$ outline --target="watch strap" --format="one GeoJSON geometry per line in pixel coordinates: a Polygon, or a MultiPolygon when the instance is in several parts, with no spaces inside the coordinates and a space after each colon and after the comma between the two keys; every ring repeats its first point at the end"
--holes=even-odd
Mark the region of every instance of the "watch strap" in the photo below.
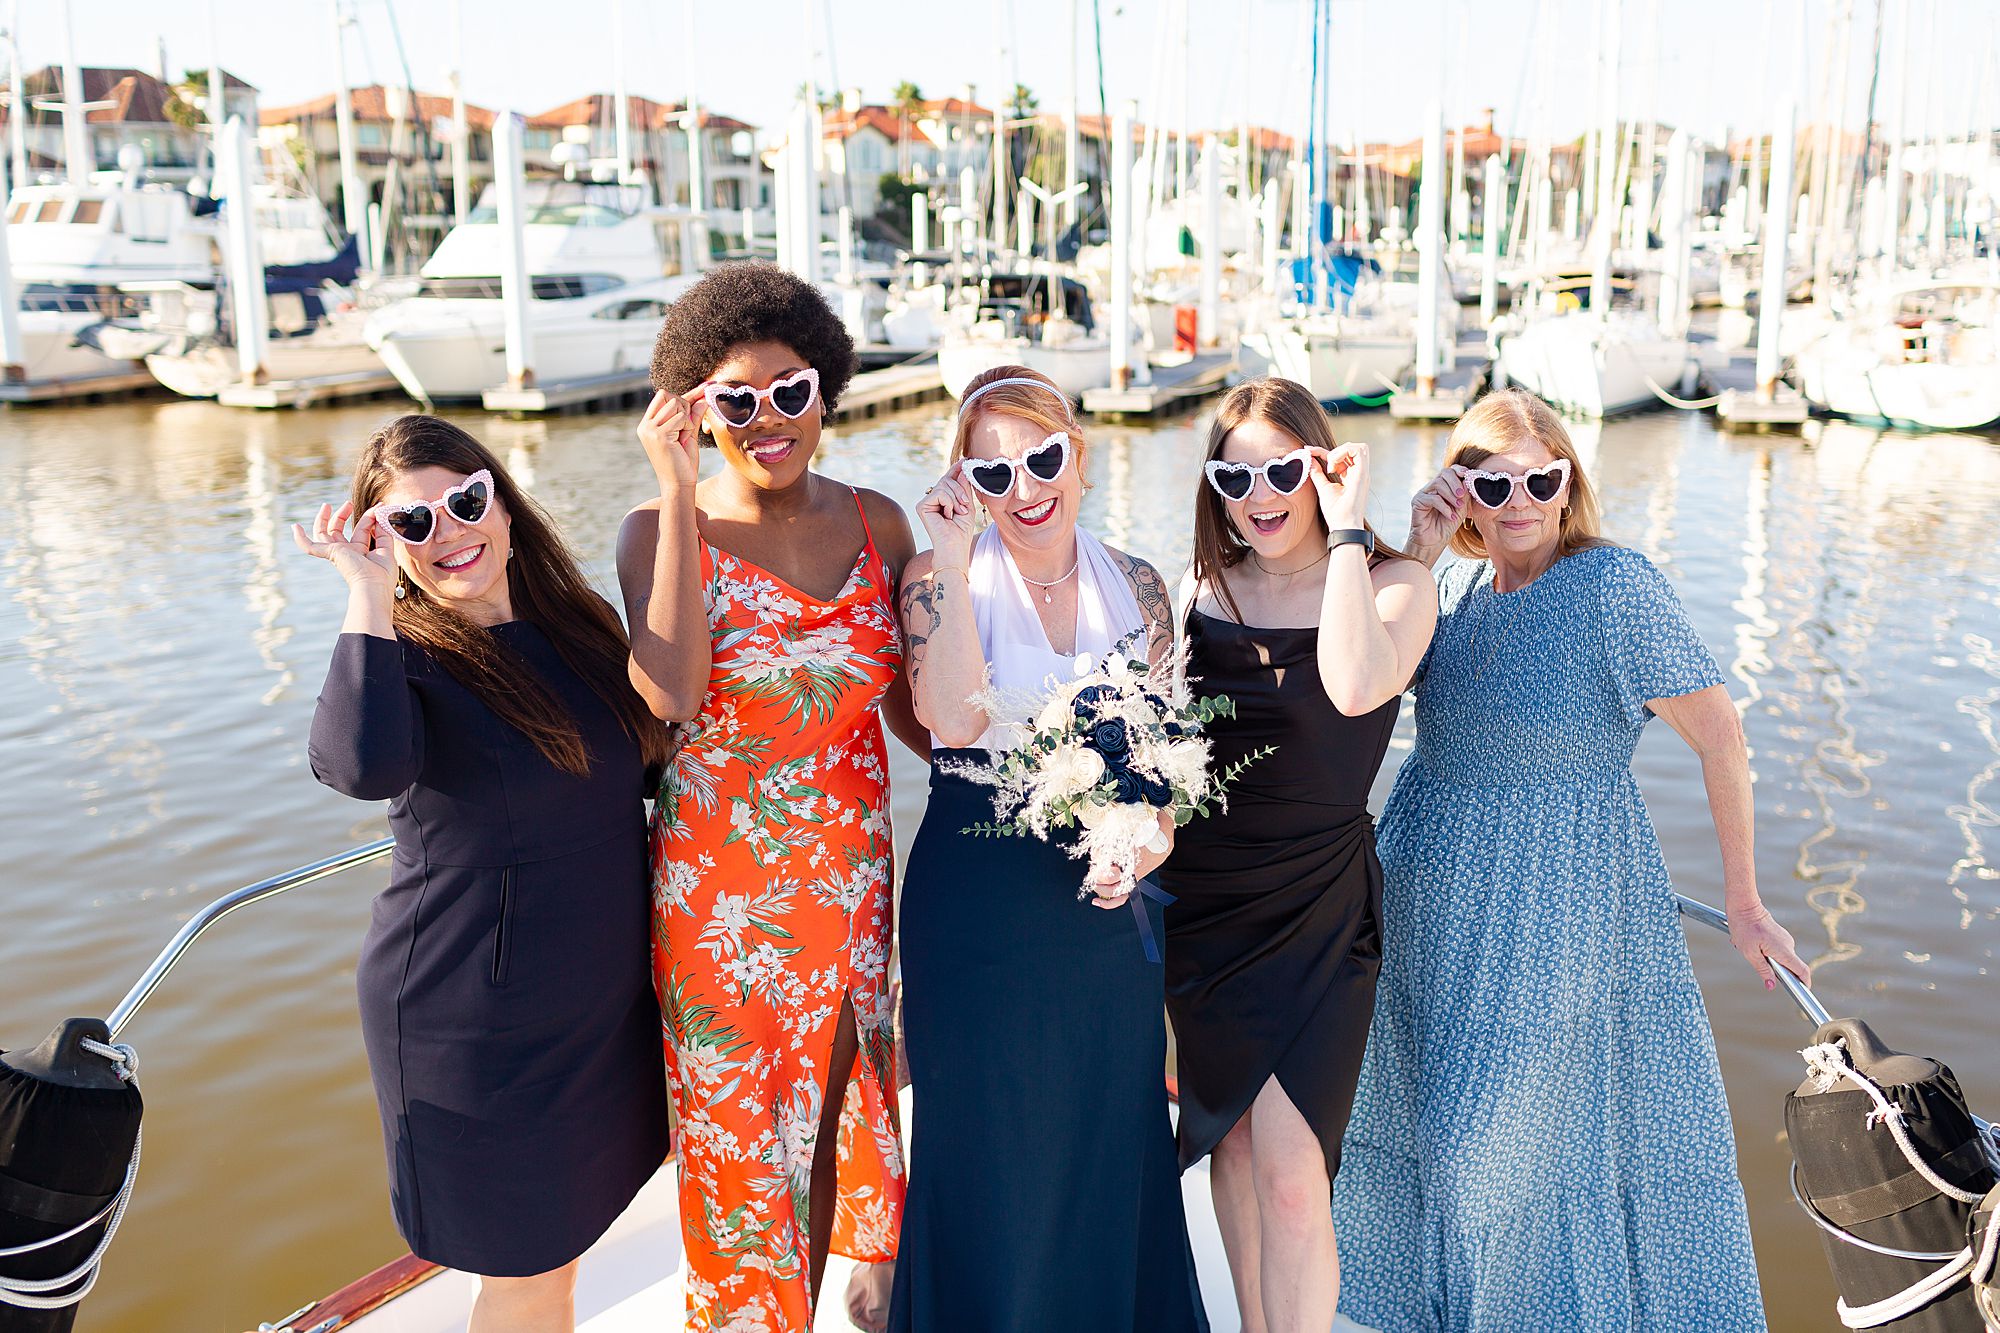
{"type": "Polygon", "coordinates": [[[1372,530],[1365,528],[1339,528],[1330,530],[1328,534],[1328,549],[1333,550],[1346,545],[1355,544],[1363,546],[1367,555],[1373,556],[1375,549],[1375,538],[1372,530]]]}

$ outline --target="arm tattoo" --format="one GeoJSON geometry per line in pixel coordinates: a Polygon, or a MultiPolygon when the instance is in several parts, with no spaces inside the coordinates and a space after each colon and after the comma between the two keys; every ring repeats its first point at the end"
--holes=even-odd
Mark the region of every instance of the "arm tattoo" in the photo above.
{"type": "Polygon", "coordinates": [[[903,589],[899,600],[905,640],[905,652],[909,678],[914,686],[923,664],[929,639],[936,634],[942,622],[945,586],[933,578],[927,576],[909,582],[903,589]]]}
{"type": "Polygon", "coordinates": [[[1159,660],[1163,652],[1171,650],[1173,638],[1171,601],[1163,579],[1150,563],[1138,557],[1115,553],[1115,560],[1120,564],[1132,585],[1135,597],[1146,623],[1149,659],[1159,660]]]}

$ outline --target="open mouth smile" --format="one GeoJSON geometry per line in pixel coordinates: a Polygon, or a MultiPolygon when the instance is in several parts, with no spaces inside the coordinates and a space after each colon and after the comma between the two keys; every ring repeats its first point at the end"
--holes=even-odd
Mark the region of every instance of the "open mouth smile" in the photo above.
{"type": "Polygon", "coordinates": [[[1282,528],[1289,517],[1289,511],[1272,511],[1260,513],[1253,513],[1248,516],[1257,533],[1264,535],[1274,534],[1282,528]]]}
{"type": "Polygon", "coordinates": [[[1022,524],[1030,527],[1037,526],[1047,521],[1052,515],[1056,507],[1058,497],[1053,496],[1035,505],[1014,512],[1013,517],[1022,524]]]}
{"type": "Polygon", "coordinates": [[[479,543],[456,552],[449,556],[433,561],[434,567],[449,572],[461,572],[469,568],[481,559],[486,548],[485,543],[479,543]]]}

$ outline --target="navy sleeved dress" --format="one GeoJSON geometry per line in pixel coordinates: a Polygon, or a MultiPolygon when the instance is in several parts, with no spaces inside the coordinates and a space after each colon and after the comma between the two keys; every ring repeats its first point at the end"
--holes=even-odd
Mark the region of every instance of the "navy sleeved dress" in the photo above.
{"type": "Polygon", "coordinates": [[[664,1161],[670,1145],[658,1012],[649,973],[649,897],[641,752],[616,715],[568,666],[536,625],[517,620],[494,627],[575,717],[593,760],[587,777],[564,773],[414,644],[354,633],[340,635],[313,722],[309,753],[318,780],[356,799],[387,800],[396,845],[389,886],[375,900],[357,971],[362,1029],[384,1131],[396,1224],[417,1256],[484,1276],[529,1276],[560,1267],[590,1247],[664,1161]]]}

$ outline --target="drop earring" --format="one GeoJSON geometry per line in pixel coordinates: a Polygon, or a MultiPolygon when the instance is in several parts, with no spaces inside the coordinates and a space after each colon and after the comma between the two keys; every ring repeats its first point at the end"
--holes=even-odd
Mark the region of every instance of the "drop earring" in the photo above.
{"type": "Polygon", "coordinates": [[[395,600],[402,601],[406,599],[408,594],[407,586],[400,581],[394,586],[393,593],[395,600]]]}

